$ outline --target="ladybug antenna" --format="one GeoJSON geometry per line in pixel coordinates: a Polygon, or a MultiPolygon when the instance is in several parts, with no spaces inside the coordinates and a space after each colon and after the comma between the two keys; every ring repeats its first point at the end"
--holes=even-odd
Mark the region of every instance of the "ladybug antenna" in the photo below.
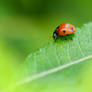
{"type": "Polygon", "coordinates": [[[58,33],[56,29],[53,34],[53,39],[56,40],[58,36],[58,33]]]}

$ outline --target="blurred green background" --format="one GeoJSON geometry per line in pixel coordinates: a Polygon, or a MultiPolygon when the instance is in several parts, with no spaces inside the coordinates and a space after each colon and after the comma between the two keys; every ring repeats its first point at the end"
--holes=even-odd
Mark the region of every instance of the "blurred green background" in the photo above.
{"type": "Polygon", "coordinates": [[[10,72],[8,71],[7,77],[9,74],[9,77],[12,71],[13,73],[13,70],[11,67],[18,67],[25,59],[29,54],[44,46],[46,44],[51,40],[53,40],[52,37],[53,30],[60,24],[66,22],[70,23],[76,26],[77,27],[81,27],[83,23],[91,22],[92,20],[92,6],[91,4],[92,2],[88,0],[0,0],[0,60],[1,70],[0,68],[1,74],[4,69],[6,73],[7,72],[6,69],[8,69],[11,71],[10,72]],[[5,66],[6,68],[4,68],[5,66]]]}
{"type": "Polygon", "coordinates": [[[80,27],[83,25],[81,24],[87,23],[92,21],[92,4],[91,6],[92,1],[86,0],[0,0],[0,82],[4,84],[3,80],[8,83],[10,81],[8,81],[13,72],[25,59],[29,54],[35,51],[40,48],[41,48],[50,41],[54,39],[52,39],[52,34],[55,28],[60,24],[65,22],[70,23],[76,26],[76,27],[80,27]],[[4,75],[8,75],[7,76],[5,81],[4,75]]]}
{"type": "MultiPolygon", "coordinates": [[[[92,11],[91,13],[92,6],[91,4],[92,2],[88,0],[1,0],[0,5],[0,36],[3,43],[4,41],[4,44],[2,45],[6,46],[2,49],[7,49],[5,53],[10,53],[10,57],[7,57],[9,58],[11,58],[12,55],[14,59],[15,58],[16,58],[16,62],[19,63],[23,62],[26,56],[30,53],[35,51],[39,48],[43,47],[46,44],[51,40],[52,40],[52,34],[54,29],[60,24],[66,22],[70,23],[78,27],[85,23],[90,22],[92,21],[92,11]],[[7,51],[8,49],[8,52],[7,51]]],[[[6,61],[7,59],[6,57],[6,61]]]]}

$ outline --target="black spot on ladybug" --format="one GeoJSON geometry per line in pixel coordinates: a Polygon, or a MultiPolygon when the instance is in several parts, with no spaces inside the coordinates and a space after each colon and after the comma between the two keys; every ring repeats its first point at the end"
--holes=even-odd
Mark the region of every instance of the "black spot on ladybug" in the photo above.
{"type": "Polygon", "coordinates": [[[73,31],[73,28],[70,29],[73,31]]]}
{"type": "Polygon", "coordinates": [[[63,30],[63,34],[64,33],[67,31],[63,30]]]}

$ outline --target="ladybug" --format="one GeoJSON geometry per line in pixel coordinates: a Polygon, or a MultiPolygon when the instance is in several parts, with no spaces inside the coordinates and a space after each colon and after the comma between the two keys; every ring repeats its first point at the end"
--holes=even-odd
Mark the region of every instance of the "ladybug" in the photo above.
{"type": "Polygon", "coordinates": [[[62,24],[60,24],[55,30],[53,33],[53,38],[56,40],[58,36],[64,36],[68,35],[73,34],[76,32],[76,29],[72,24],[66,23],[62,24]]]}

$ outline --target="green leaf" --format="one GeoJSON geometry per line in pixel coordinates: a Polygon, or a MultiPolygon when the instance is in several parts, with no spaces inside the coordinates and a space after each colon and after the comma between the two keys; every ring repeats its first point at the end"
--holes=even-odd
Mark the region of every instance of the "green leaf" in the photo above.
{"type": "Polygon", "coordinates": [[[7,88],[6,89],[12,92],[92,92],[92,86],[91,88],[92,82],[92,77],[91,79],[92,73],[92,51],[92,23],[87,23],[89,24],[85,24],[81,29],[77,28],[77,31],[72,39],[71,38],[72,36],[67,37],[66,36],[67,40],[61,39],[59,38],[56,42],[52,40],[52,42],[51,42],[43,48],[34,53],[30,54],[22,66],[18,71],[16,75],[16,79],[12,85],[7,88]]]}

